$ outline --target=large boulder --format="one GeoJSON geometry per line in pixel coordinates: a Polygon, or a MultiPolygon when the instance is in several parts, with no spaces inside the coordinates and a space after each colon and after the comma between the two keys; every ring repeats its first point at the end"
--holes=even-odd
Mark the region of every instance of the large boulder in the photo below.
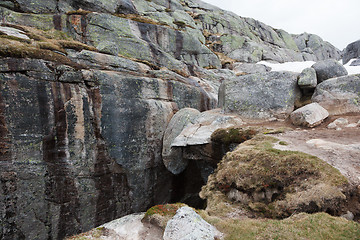
{"type": "MultiPolygon", "coordinates": [[[[241,119],[236,116],[222,114],[217,110],[206,111],[201,113],[194,109],[185,108],[176,113],[171,120],[165,132],[163,142],[163,152],[162,150],[163,161],[167,169],[174,174],[178,174],[184,171],[188,164],[189,160],[196,160],[199,158],[194,155],[194,149],[191,149],[192,153],[190,155],[186,148],[186,147],[193,146],[197,146],[201,147],[211,143],[211,137],[212,133],[221,128],[226,128],[240,125],[244,123],[241,119]]],[[[212,154],[211,148],[204,154],[208,157],[201,157],[201,159],[211,158],[212,154]]]]}
{"type": "Polygon", "coordinates": [[[268,73],[263,73],[240,76],[234,80],[224,81],[220,87],[219,96],[219,105],[227,112],[235,113],[246,118],[266,118],[275,117],[284,118],[290,114],[293,111],[295,102],[301,95],[300,90],[297,84],[297,80],[298,74],[290,72],[270,72],[268,73]]]}
{"type": "Polygon", "coordinates": [[[349,113],[354,112],[360,112],[360,98],[359,100],[360,92],[360,74],[356,75],[352,75],[346,76],[330,79],[319,84],[316,89],[314,94],[312,97],[312,102],[317,102],[323,107],[332,115],[349,113]]]}
{"type": "Polygon", "coordinates": [[[360,40],[358,40],[348,45],[345,49],[343,55],[343,64],[345,64],[351,60],[351,59],[358,58],[360,57],[360,40]]]}
{"type": "Polygon", "coordinates": [[[175,215],[167,224],[163,237],[164,240],[196,240],[200,239],[205,240],[212,240],[221,238],[222,234],[213,226],[208,223],[199,215],[192,209],[190,207],[184,206],[177,210],[175,215]]]}
{"type": "Polygon", "coordinates": [[[320,61],[311,66],[315,69],[318,83],[320,83],[326,80],[331,78],[343,76],[348,75],[348,73],[344,66],[337,61],[333,59],[327,59],[329,60],[320,61]]]}
{"type": "Polygon", "coordinates": [[[322,123],[322,121],[328,117],[329,115],[328,111],[322,107],[317,103],[312,103],[293,111],[295,112],[291,113],[290,118],[293,124],[296,125],[310,127],[314,127],[322,123]]]}
{"type": "Polygon", "coordinates": [[[237,116],[227,115],[220,113],[216,110],[207,111],[202,113],[198,115],[194,122],[188,124],[184,129],[174,140],[172,144],[173,147],[183,147],[190,146],[207,144],[211,142],[211,137],[212,133],[218,129],[223,128],[227,128],[244,124],[244,122],[239,118],[237,116]]]}

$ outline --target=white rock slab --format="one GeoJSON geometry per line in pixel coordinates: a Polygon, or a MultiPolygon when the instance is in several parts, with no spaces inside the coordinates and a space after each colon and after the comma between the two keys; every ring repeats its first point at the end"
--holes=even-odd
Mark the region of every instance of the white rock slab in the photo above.
{"type": "Polygon", "coordinates": [[[222,235],[216,228],[208,223],[199,215],[192,209],[186,206],[177,210],[176,214],[167,224],[163,237],[164,240],[208,240],[221,239],[222,235]]]}
{"type": "Polygon", "coordinates": [[[328,111],[321,106],[317,103],[312,103],[307,105],[296,110],[290,114],[290,118],[292,122],[294,125],[310,127],[314,127],[322,123],[322,121],[328,117],[329,115],[328,111]]]}

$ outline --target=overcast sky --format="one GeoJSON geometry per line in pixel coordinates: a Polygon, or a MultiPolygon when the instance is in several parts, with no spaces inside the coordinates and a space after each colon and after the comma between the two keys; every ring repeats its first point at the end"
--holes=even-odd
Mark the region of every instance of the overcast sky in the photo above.
{"type": "Polygon", "coordinates": [[[270,0],[203,0],[203,1],[219,7],[226,10],[229,10],[243,17],[251,17],[275,28],[279,28],[291,33],[297,34],[305,32],[317,34],[325,40],[331,43],[338,48],[342,50],[350,43],[360,39],[360,0],[270,0]]]}

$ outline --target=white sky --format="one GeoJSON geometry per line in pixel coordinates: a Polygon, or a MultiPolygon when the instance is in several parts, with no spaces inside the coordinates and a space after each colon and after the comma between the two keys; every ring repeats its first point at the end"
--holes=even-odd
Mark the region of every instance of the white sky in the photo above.
{"type": "Polygon", "coordinates": [[[360,26],[359,22],[360,12],[360,0],[270,0],[201,0],[226,10],[230,10],[240,16],[253,18],[273,27],[285,30],[290,33],[297,34],[305,32],[317,34],[326,41],[331,43],[338,48],[342,50],[350,43],[360,39],[360,26]]]}

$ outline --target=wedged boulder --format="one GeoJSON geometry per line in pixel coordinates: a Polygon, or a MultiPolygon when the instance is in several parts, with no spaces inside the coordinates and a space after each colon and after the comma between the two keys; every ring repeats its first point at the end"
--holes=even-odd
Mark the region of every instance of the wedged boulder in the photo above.
{"type": "MultiPolygon", "coordinates": [[[[162,154],[164,163],[167,169],[174,174],[178,174],[185,170],[190,159],[197,160],[197,158],[194,153],[190,154],[184,149],[189,146],[205,146],[211,142],[211,137],[212,133],[221,128],[226,128],[239,125],[244,124],[242,120],[236,116],[226,115],[222,114],[217,110],[206,111],[201,113],[194,109],[182,109],[173,116],[165,132],[163,143],[163,150],[162,154]]],[[[211,158],[211,148],[207,154],[207,158],[211,158]]]]}
{"type": "Polygon", "coordinates": [[[300,73],[298,81],[298,84],[301,89],[314,89],[317,85],[317,79],[316,72],[314,68],[306,68],[300,73]]]}
{"type": "Polygon", "coordinates": [[[296,110],[290,114],[290,118],[293,124],[296,125],[310,127],[314,127],[321,124],[329,115],[328,111],[322,107],[317,103],[312,103],[307,105],[296,110]]]}
{"type": "Polygon", "coordinates": [[[297,78],[299,74],[291,72],[270,72],[268,73],[263,73],[240,76],[233,80],[224,81],[220,87],[219,94],[219,106],[226,112],[235,113],[243,117],[250,118],[261,119],[273,117],[284,118],[290,114],[293,111],[295,102],[302,95],[297,84],[297,78]]]}
{"type": "Polygon", "coordinates": [[[348,73],[344,66],[337,61],[333,59],[330,59],[326,60],[320,61],[311,66],[315,69],[317,78],[317,82],[320,83],[328,79],[343,76],[348,75],[348,73]]]}
{"type": "Polygon", "coordinates": [[[343,59],[343,64],[344,64],[348,63],[351,59],[358,58],[360,57],[360,40],[354,42],[349,44],[345,49],[344,51],[342,61],[343,59]]]}
{"type": "Polygon", "coordinates": [[[175,138],[171,146],[176,147],[183,147],[195,145],[200,145],[207,144],[211,142],[211,137],[212,133],[218,129],[223,128],[228,128],[230,127],[245,124],[242,120],[236,116],[226,115],[220,113],[216,110],[210,110],[212,111],[207,111],[200,114],[196,119],[194,123],[188,124],[184,130],[175,138]]]}
{"type": "Polygon", "coordinates": [[[168,221],[163,237],[164,240],[196,240],[200,239],[205,240],[210,240],[219,239],[222,237],[222,233],[220,232],[213,226],[208,223],[199,215],[192,209],[189,207],[185,206],[178,209],[174,217],[168,221]]]}
{"type": "Polygon", "coordinates": [[[312,97],[312,101],[318,103],[328,111],[330,115],[342,114],[354,112],[360,112],[360,75],[359,74],[353,75],[346,76],[330,79],[318,84],[312,97]]]}
{"type": "Polygon", "coordinates": [[[163,139],[162,159],[165,166],[168,170],[174,174],[179,174],[185,169],[188,164],[188,160],[183,158],[182,153],[182,148],[173,148],[172,144],[174,140],[183,130],[187,125],[195,122],[200,113],[197,109],[185,108],[179,111],[173,116],[168,125],[165,131],[163,139]]]}

